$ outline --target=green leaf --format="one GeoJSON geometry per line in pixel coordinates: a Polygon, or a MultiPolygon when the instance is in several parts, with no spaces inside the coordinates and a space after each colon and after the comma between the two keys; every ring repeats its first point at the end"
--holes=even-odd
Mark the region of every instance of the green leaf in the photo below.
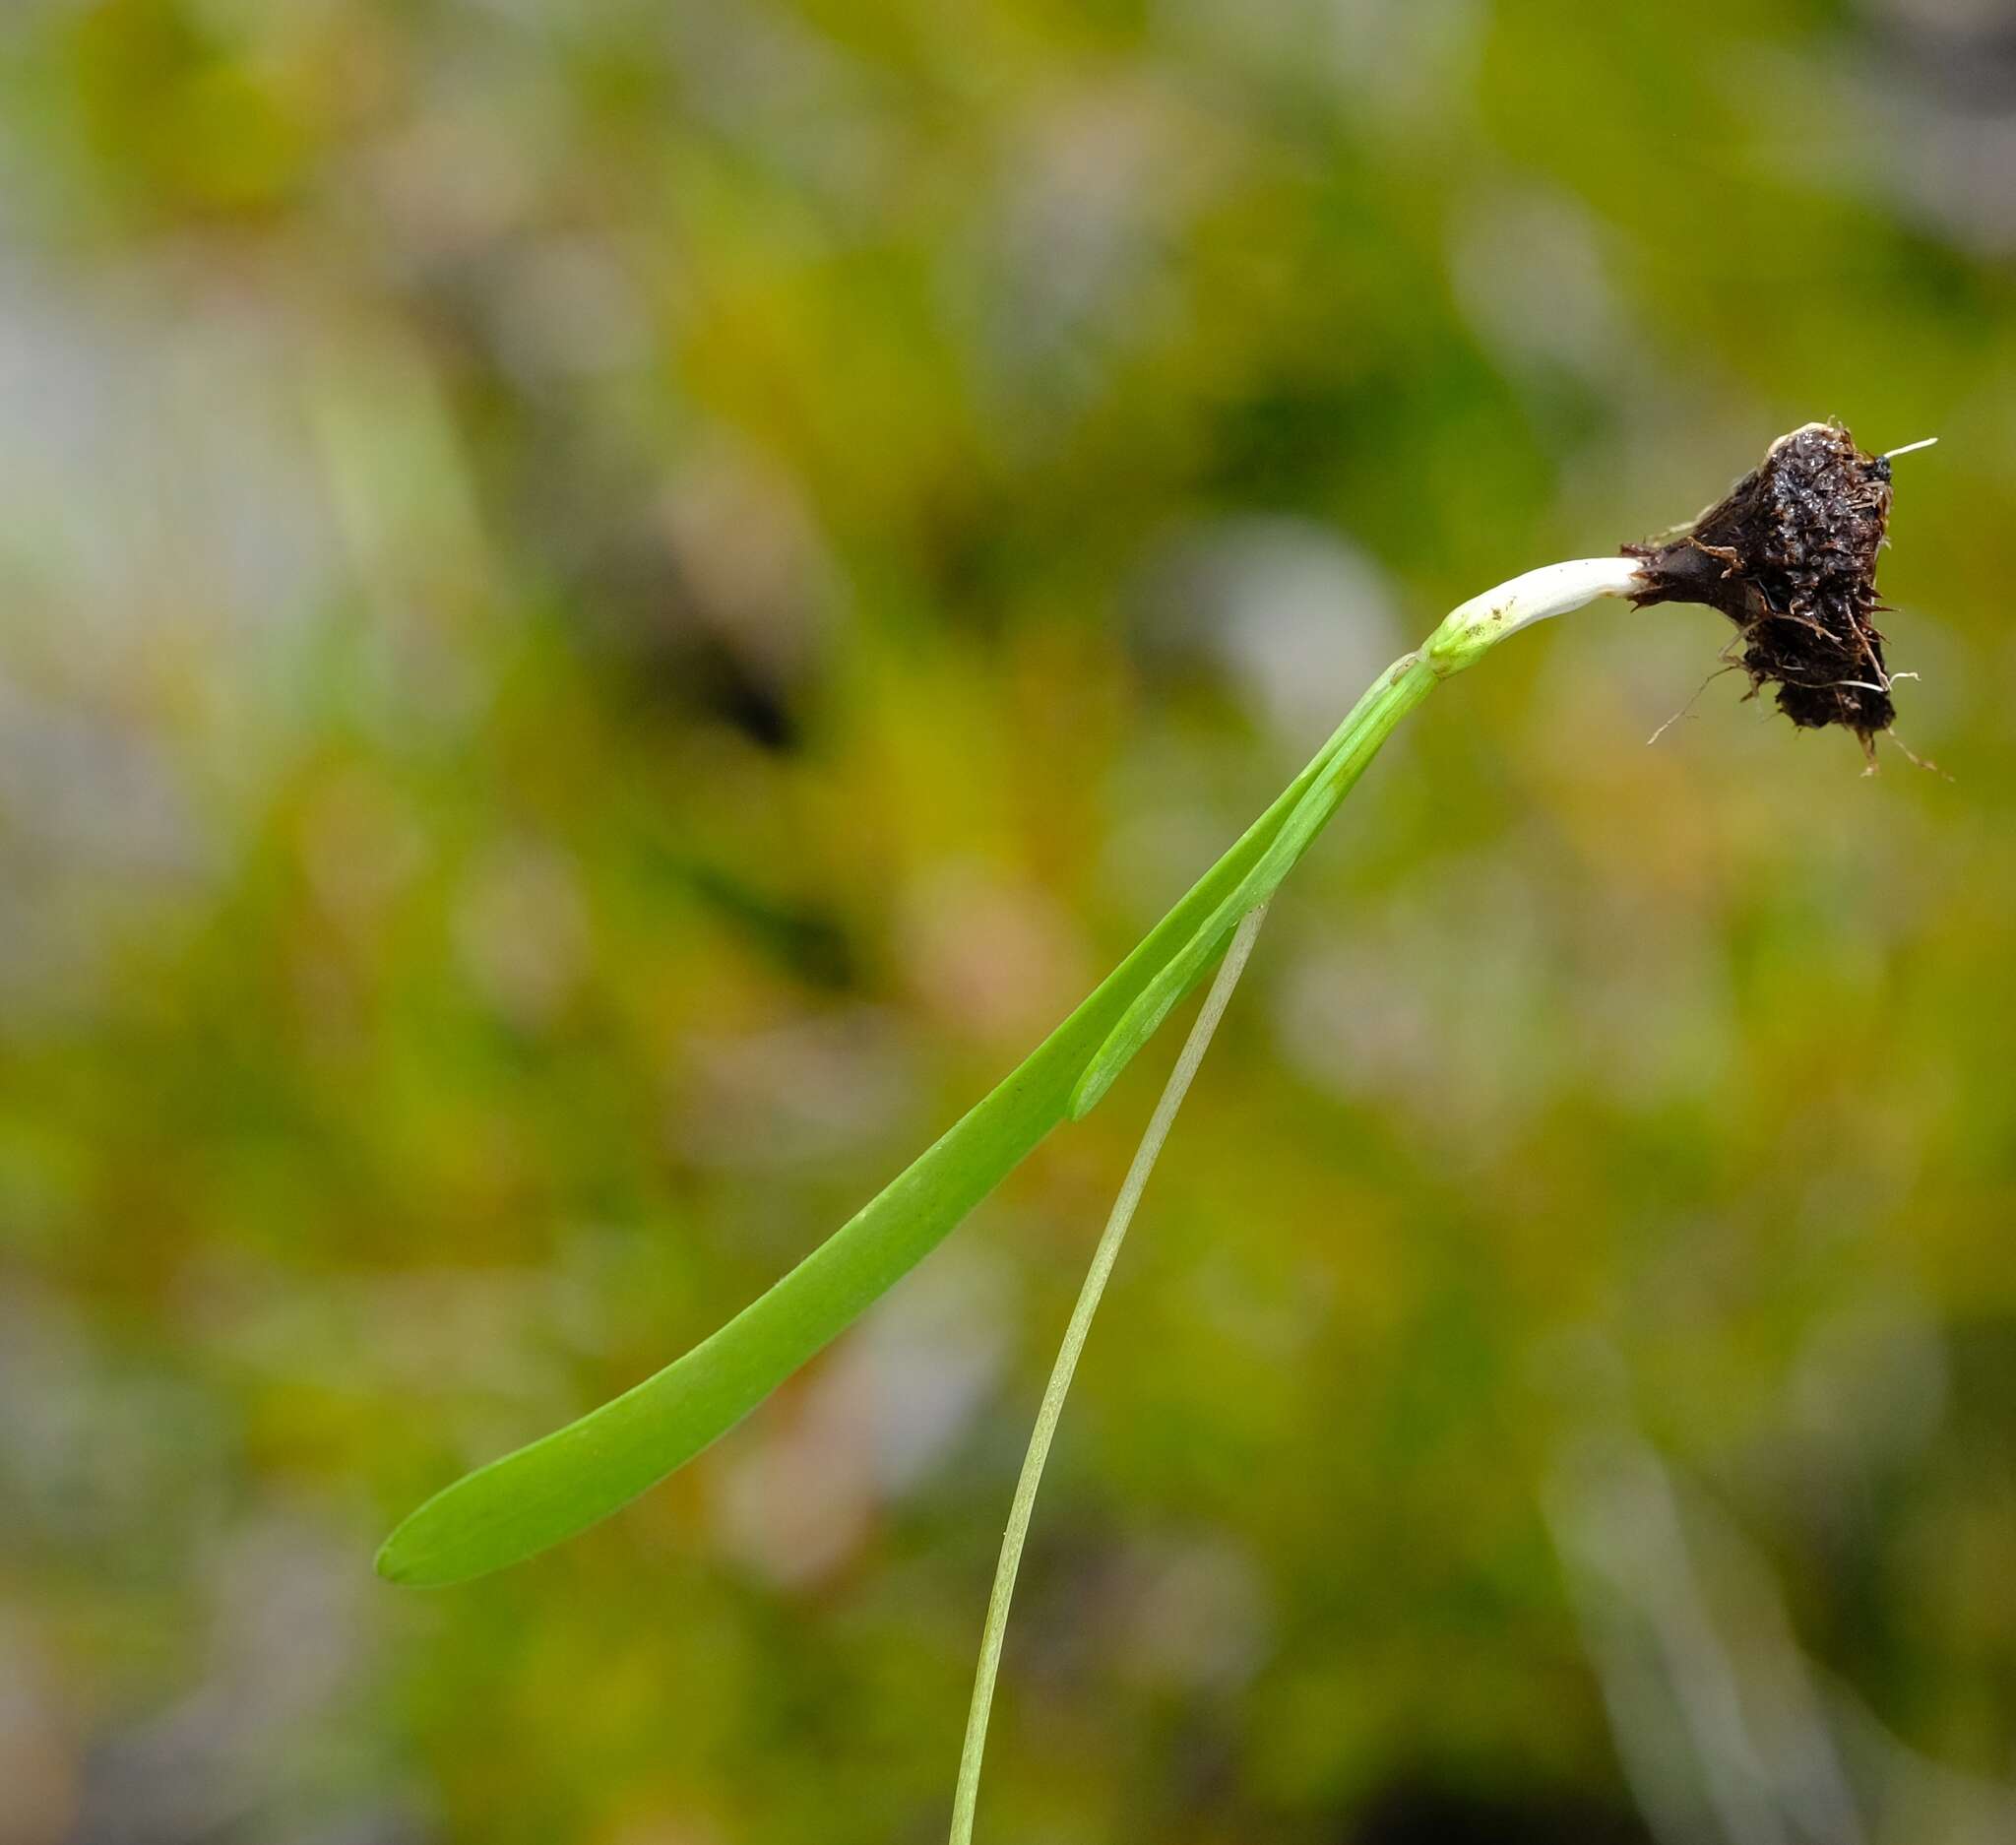
{"type": "Polygon", "coordinates": [[[1103,1089],[1209,964],[1260,882],[1271,892],[1323,824],[1392,726],[1434,682],[1412,655],[1383,677],[1299,776],[1138,946],[1030,1057],[840,1230],[733,1319],[664,1368],[582,1419],[466,1476],[421,1505],[392,1533],[377,1558],[380,1574],[405,1584],[441,1585],[472,1578],[534,1556],[620,1508],[719,1438],[930,1251],[1062,1118],[1089,1064],[1099,1059],[1103,1089]],[[1108,1043],[1139,1001],[1148,1006],[1117,1048],[1108,1043]]]}

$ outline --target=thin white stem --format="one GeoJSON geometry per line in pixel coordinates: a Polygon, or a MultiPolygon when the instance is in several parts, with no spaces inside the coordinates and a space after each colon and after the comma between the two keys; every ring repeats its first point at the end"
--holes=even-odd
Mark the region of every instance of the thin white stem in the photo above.
{"type": "Polygon", "coordinates": [[[1179,1109],[1240,977],[1267,912],[1264,904],[1243,917],[1160,1099],[1096,1249],[1048,1379],[1017,1484],[990,1595],[961,1760],[950,1835],[951,1845],[971,1845],[986,1733],[1013,1592],[1037,1495],[1054,1433],[1091,1325],[1133,1216],[1179,1109]]]}
{"type": "Polygon", "coordinates": [[[1528,571],[1456,606],[1444,619],[1426,646],[1428,657],[1449,671],[1466,667],[1506,636],[1536,622],[1571,611],[1601,597],[1625,597],[1642,587],[1640,559],[1618,556],[1563,561],[1528,571]]]}

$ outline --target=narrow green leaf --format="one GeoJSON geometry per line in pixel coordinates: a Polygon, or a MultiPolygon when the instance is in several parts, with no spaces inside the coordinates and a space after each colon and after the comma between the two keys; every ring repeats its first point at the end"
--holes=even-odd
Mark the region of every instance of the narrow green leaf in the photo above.
{"type": "Polygon", "coordinates": [[[1243,916],[1270,899],[1356,782],[1394,727],[1428,694],[1437,676],[1424,660],[1409,655],[1382,675],[1347,719],[1316,763],[1306,791],[1237,884],[1218,903],[1188,941],[1156,972],[1101,1046],[1075,1085],[1070,1102],[1070,1116],[1081,1119],[1102,1100],[1125,1066],[1161,1026],[1167,1014],[1221,953],[1243,916]]]}
{"type": "MultiPolygon", "coordinates": [[[[1361,718],[1362,704],[1285,792],[1118,967],[1029,1058],[865,1207],[742,1312],[666,1368],[577,1422],[478,1469],[426,1501],[394,1531],[378,1555],[379,1572],[405,1584],[437,1585],[468,1579],[529,1558],[613,1512],[715,1441],[922,1258],[1065,1116],[1074,1087],[1089,1060],[1137,997],[1241,886],[1361,718]]],[[[1209,963],[1209,955],[1162,989],[1171,1006],[1209,963]]]]}

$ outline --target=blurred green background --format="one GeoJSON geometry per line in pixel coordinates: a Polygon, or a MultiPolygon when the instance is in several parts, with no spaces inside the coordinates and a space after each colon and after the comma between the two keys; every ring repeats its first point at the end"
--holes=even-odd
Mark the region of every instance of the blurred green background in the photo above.
{"type": "Polygon", "coordinates": [[[671,1485],[555,1556],[472,1588],[421,1597],[371,1577],[376,1540],[431,1489],[624,1387],[711,1329],[823,1237],[1027,1050],[1275,793],[1375,669],[1476,589],[1684,520],[1796,422],[1838,414],[1869,448],[1944,438],[1903,464],[1885,584],[1905,740],[1951,779],[1790,728],[1724,675],[1650,748],[1728,639],[1711,611],[1599,609],[1522,638],[1413,720],[1289,889],[1151,1194],[1078,1382],[1026,1565],[982,1800],[981,1835],[1004,1841],[1950,1845],[2016,1836],[2016,1126],[2008,554],[2016,520],[2016,28],[2004,0],[11,0],[0,26],[0,1842],[715,1845],[941,1838],[988,1574],[1040,1377],[1171,1045],[1040,1155],[858,1329],[671,1485]]]}

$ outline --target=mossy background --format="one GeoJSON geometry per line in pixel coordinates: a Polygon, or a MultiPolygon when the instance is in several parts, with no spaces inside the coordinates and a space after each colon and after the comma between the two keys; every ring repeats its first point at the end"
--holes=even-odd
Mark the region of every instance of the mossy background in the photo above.
{"type": "Polygon", "coordinates": [[[1480,587],[1686,518],[1796,422],[1839,414],[1869,448],[1943,437],[1903,464],[1884,585],[1904,737],[1952,780],[1793,730],[1721,676],[1652,748],[1729,636],[1711,611],[1601,609],[1519,639],[1415,719],[1288,889],[1149,1199],[1080,1376],[1026,1566],[981,1806],[999,1841],[1965,1841],[2016,1830],[2016,1116],[2008,552],[2016,523],[2016,38],[1995,0],[1177,0],[1120,3],[13,0],[0,47],[0,1841],[719,1845],[940,1837],[992,1556],[1040,1376],[1173,1039],[1038,1157],[866,1324],[665,1490],[542,1562],[435,1597],[376,1583],[373,1545],[426,1492],[654,1369],[783,1271],[1024,1052],[1284,782],[1375,669],[1480,587]]]}

